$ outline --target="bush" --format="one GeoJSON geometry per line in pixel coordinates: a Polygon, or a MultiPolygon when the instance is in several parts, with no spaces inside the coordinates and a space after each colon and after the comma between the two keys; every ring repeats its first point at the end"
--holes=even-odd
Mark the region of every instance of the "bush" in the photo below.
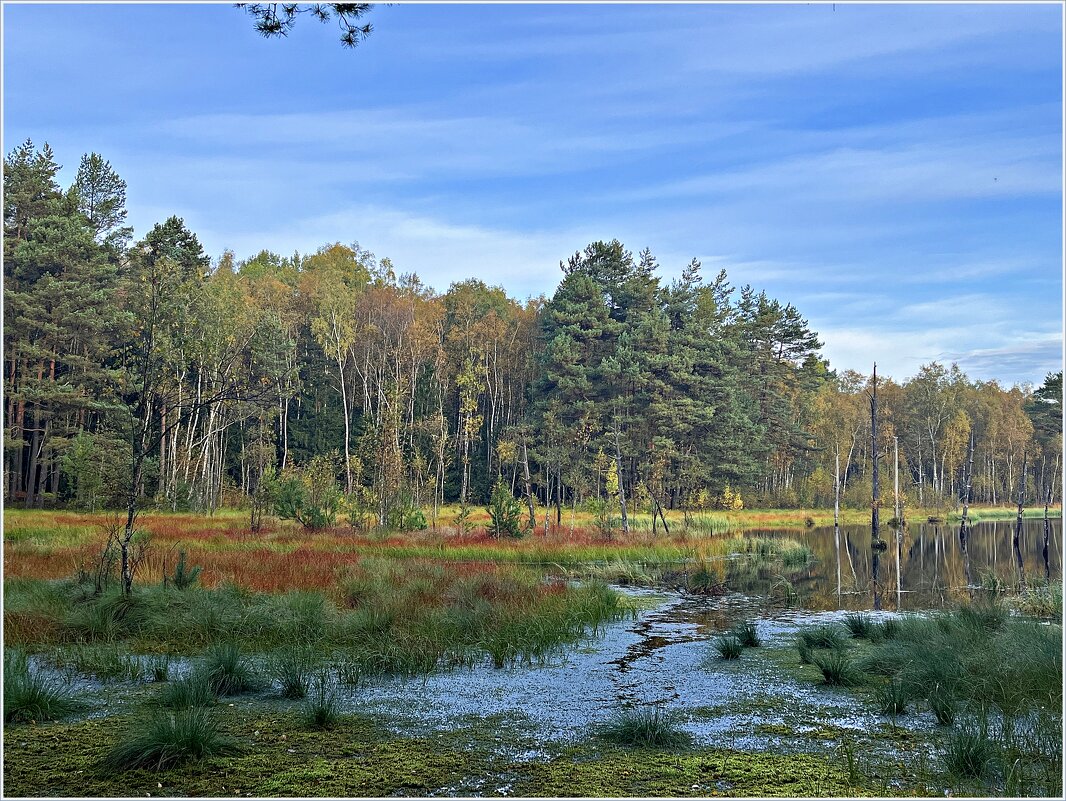
{"type": "Polygon", "coordinates": [[[159,716],[139,724],[140,731],[127,732],[127,739],[111,750],[105,761],[109,767],[125,770],[139,768],[162,770],[186,762],[216,755],[226,755],[236,753],[239,749],[236,742],[219,734],[217,724],[207,709],[189,709],[159,716]]]}
{"type": "Polygon", "coordinates": [[[811,661],[822,673],[825,683],[829,685],[848,687],[857,686],[863,682],[864,674],[852,660],[843,652],[836,650],[831,650],[820,653],[812,654],[811,661]]]}
{"type": "Polygon", "coordinates": [[[187,555],[185,550],[180,550],[177,563],[171,581],[177,590],[184,590],[193,586],[197,581],[201,572],[202,568],[198,566],[188,568],[186,563],[187,555]]]}
{"type": "Polygon", "coordinates": [[[761,645],[761,640],[758,634],[757,628],[754,622],[746,621],[735,626],[732,631],[732,635],[745,647],[757,647],[761,645]]]}
{"type": "Polygon", "coordinates": [[[718,652],[721,659],[726,660],[736,659],[740,657],[743,649],[742,643],[735,636],[723,636],[715,639],[715,647],[718,652]]]}
{"type": "Polygon", "coordinates": [[[489,532],[495,536],[519,537],[522,533],[521,524],[521,505],[501,479],[494,486],[488,509],[490,519],[489,532]]]}
{"type": "Polygon", "coordinates": [[[679,728],[676,716],[668,712],[664,712],[656,705],[651,708],[646,707],[634,710],[621,711],[609,721],[598,726],[595,731],[601,739],[618,744],[637,747],[662,748],[682,748],[691,745],[693,737],[679,728]]]}
{"type": "Polygon", "coordinates": [[[236,643],[228,642],[213,646],[205,655],[203,668],[206,674],[208,684],[218,696],[227,696],[236,695],[256,689],[257,683],[250,665],[242,656],[236,643]]]}
{"type": "Polygon", "coordinates": [[[85,703],[74,697],[64,685],[39,673],[31,673],[25,655],[19,651],[7,651],[4,655],[3,703],[5,724],[12,723],[57,719],[81,710],[85,707],[85,703]]]}

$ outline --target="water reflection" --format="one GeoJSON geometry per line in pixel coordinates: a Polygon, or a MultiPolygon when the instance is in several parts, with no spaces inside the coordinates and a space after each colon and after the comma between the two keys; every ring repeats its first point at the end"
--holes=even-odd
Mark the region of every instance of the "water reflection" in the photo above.
{"type": "Polygon", "coordinates": [[[783,574],[780,568],[746,566],[740,561],[732,566],[727,581],[732,589],[754,595],[780,598],[775,590],[785,579],[790,586],[788,597],[803,607],[815,610],[883,608],[902,611],[937,608],[976,596],[983,586],[1020,587],[1028,571],[1054,580],[1062,577],[1062,519],[1050,520],[1045,530],[1044,520],[1024,520],[1021,536],[1015,537],[1015,521],[973,522],[961,538],[958,526],[930,523],[913,523],[892,533],[893,542],[880,541],[884,551],[871,547],[869,526],[840,526],[839,538],[833,527],[784,532],[752,531],[749,536],[793,538],[808,545],[818,558],[811,566],[783,574]]]}

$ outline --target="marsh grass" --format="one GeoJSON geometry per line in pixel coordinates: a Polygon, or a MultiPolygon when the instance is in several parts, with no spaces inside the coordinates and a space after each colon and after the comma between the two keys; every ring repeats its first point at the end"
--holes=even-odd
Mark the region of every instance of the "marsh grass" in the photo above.
{"type": "Polygon", "coordinates": [[[973,779],[984,779],[989,777],[994,768],[999,752],[996,742],[990,738],[987,732],[977,729],[961,729],[951,733],[946,744],[944,756],[944,765],[950,773],[958,777],[973,779]]]}
{"type": "Polygon", "coordinates": [[[693,741],[692,736],[680,729],[677,716],[668,711],[663,711],[659,705],[631,710],[624,710],[617,713],[609,720],[595,728],[596,735],[606,741],[626,746],[642,748],[677,749],[689,747],[693,741]]]}
{"type": "Polygon", "coordinates": [[[745,621],[735,625],[731,631],[732,636],[736,638],[743,647],[759,647],[762,643],[756,624],[751,621],[745,621]]]}
{"type": "Polygon", "coordinates": [[[314,651],[305,646],[294,646],[282,650],[269,658],[267,662],[267,670],[272,679],[278,684],[280,695],[285,698],[294,699],[304,698],[307,694],[311,672],[316,662],[314,651]]]}
{"type": "Polygon", "coordinates": [[[55,720],[82,710],[86,707],[85,702],[75,696],[66,685],[56,679],[31,671],[25,654],[17,650],[5,650],[4,657],[3,708],[5,724],[35,721],[55,720]]]}
{"type": "Polygon", "coordinates": [[[219,696],[232,696],[252,691],[258,688],[259,682],[255,674],[250,661],[242,655],[238,644],[234,642],[223,642],[209,649],[205,654],[203,660],[203,671],[212,690],[219,696]]]}
{"type": "Polygon", "coordinates": [[[743,648],[741,641],[734,636],[720,636],[715,639],[714,645],[720,659],[727,660],[738,659],[741,655],[743,648]]]}
{"type": "Polygon", "coordinates": [[[843,621],[844,626],[849,630],[852,637],[856,639],[871,639],[872,632],[876,629],[876,625],[868,615],[860,613],[849,613],[844,616],[843,621]]]}
{"type": "Polygon", "coordinates": [[[875,699],[882,713],[895,716],[906,712],[909,698],[905,687],[902,682],[894,679],[875,689],[875,699]]]}
{"type": "Polygon", "coordinates": [[[831,649],[840,650],[847,647],[849,636],[845,628],[835,624],[825,624],[801,629],[799,633],[800,640],[810,649],[831,649]]]}
{"type": "Polygon", "coordinates": [[[236,754],[240,749],[236,741],[220,734],[217,722],[208,709],[187,709],[153,717],[136,723],[125,735],[125,739],[111,750],[104,761],[108,768],[123,770],[139,768],[162,770],[187,762],[218,755],[236,754]]]}
{"type": "Polygon", "coordinates": [[[328,672],[323,670],[318,672],[311,678],[308,691],[302,709],[302,718],[306,726],[317,729],[327,729],[336,723],[339,717],[336,686],[328,672]]]}
{"type": "Polygon", "coordinates": [[[822,673],[824,681],[827,685],[846,687],[855,687],[865,682],[865,674],[853,660],[843,651],[830,649],[811,654],[811,661],[822,673]]]}
{"type": "Polygon", "coordinates": [[[71,673],[80,673],[90,675],[102,681],[141,681],[149,675],[149,671],[141,659],[127,651],[120,643],[104,643],[102,644],[77,644],[56,649],[49,655],[49,660],[56,668],[71,673]]]}
{"type": "Polygon", "coordinates": [[[197,707],[205,707],[212,706],[217,702],[218,698],[212,682],[203,669],[197,669],[188,675],[166,684],[160,690],[155,697],[158,704],[165,707],[181,710],[197,707]]]}

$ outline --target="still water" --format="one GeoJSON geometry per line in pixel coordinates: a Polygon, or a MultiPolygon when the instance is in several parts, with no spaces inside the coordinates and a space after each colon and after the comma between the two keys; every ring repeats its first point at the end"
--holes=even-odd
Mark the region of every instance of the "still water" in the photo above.
{"type": "Polygon", "coordinates": [[[838,538],[832,526],[795,532],[751,531],[747,536],[786,537],[805,543],[817,558],[802,570],[746,564],[741,559],[728,567],[726,577],[728,589],[815,611],[875,609],[902,611],[942,608],[979,595],[993,585],[1013,590],[1062,578],[1062,518],[1049,520],[1046,551],[1044,520],[1024,520],[1021,535],[1014,543],[1015,521],[973,523],[962,540],[958,523],[911,523],[901,532],[882,526],[881,537],[885,550],[872,549],[869,526],[841,526],[838,538]]]}

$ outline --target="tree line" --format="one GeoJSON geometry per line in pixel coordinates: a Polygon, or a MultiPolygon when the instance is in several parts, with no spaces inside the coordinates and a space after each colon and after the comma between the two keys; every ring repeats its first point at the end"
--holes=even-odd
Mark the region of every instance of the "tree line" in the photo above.
{"type": "Polygon", "coordinates": [[[752,505],[797,506],[832,504],[838,457],[845,503],[868,504],[873,447],[884,466],[897,449],[908,503],[935,505],[956,500],[969,437],[974,436],[973,500],[1008,503],[1026,465],[1029,498],[1042,501],[1061,481],[1061,372],[1036,389],[969,380],[955,365],[927,364],[902,384],[878,377],[881,418],[876,446],[869,440],[868,376],[832,369],[819,353],[821,342],[797,309],[749,286],[733,288],[724,271],[707,278],[696,259],[667,284],[650,250],[634,255],[616,240],[594,242],[562,263],[562,280],[552,296],[519,300],[475,278],[453,284],[442,294],[357,245],[327,244],[310,255],[262,252],[241,261],[227,251],[213,262],[181,219],[170,216],[136,241],[125,221],[125,183],[98,153],[83,156],[73,185],[61,188],[54,153],[27,140],[4,161],[4,495],[8,503],[109,508],[153,501],[164,508],[213,511],[223,505],[286,507],[291,516],[345,510],[361,524],[410,527],[445,503],[483,504],[503,489],[533,514],[558,523],[565,509],[592,507],[623,528],[629,513],[752,505]]]}

